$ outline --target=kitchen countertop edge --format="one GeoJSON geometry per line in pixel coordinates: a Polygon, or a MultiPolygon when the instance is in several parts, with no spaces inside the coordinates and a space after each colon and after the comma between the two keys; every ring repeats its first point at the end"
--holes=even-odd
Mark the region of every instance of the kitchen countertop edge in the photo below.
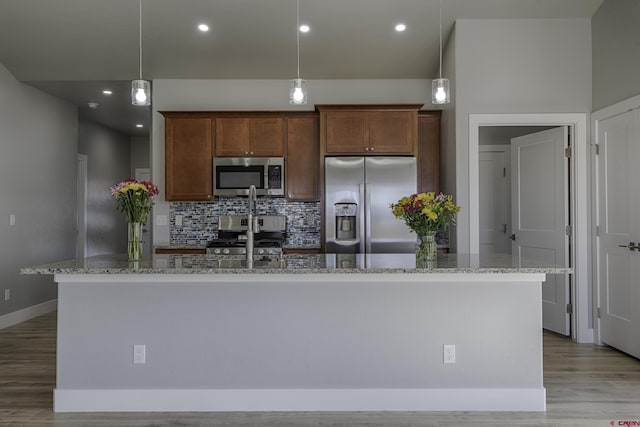
{"type": "MultiPolygon", "coordinates": [[[[248,268],[244,267],[211,267],[194,265],[187,267],[175,265],[175,255],[164,255],[153,260],[127,261],[125,255],[103,255],[80,260],[72,260],[22,268],[20,274],[68,274],[175,274],[212,275],[227,274],[231,275],[262,274],[298,275],[311,274],[521,274],[534,274],[538,273],[555,274],[571,274],[574,269],[540,264],[535,261],[521,260],[515,265],[505,265],[514,258],[507,256],[500,256],[485,258],[483,263],[460,266],[455,264],[461,262],[455,254],[447,254],[438,257],[439,267],[428,268],[400,267],[384,268],[362,267],[345,268],[318,266],[314,263],[326,255],[285,255],[282,259],[286,264],[278,268],[269,266],[248,268]],[[101,265],[87,265],[92,263],[101,265]],[[158,263],[159,260],[167,262],[158,263]]],[[[198,261],[214,261],[221,258],[209,255],[190,255],[198,261]]],[[[463,256],[461,260],[468,261],[463,256]]]]}

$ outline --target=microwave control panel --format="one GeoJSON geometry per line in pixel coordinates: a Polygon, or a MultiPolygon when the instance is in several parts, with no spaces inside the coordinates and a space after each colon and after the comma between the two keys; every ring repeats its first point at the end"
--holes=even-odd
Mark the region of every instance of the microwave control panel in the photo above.
{"type": "Polygon", "coordinates": [[[282,189],[282,167],[279,165],[268,165],[268,185],[270,189],[282,189]]]}

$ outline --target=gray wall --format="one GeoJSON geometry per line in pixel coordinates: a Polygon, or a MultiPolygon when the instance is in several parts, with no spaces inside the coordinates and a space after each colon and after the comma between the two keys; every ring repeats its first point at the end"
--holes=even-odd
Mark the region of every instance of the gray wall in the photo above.
{"type": "Polygon", "coordinates": [[[482,126],[479,130],[479,145],[511,145],[511,139],[517,137],[538,132],[552,128],[552,126],[482,126]]]}
{"type": "Polygon", "coordinates": [[[592,19],[593,55],[593,110],[597,110],[636,95],[640,95],[640,0],[605,0],[592,19]]]}
{"type": "Polygon", "coordinates": [[[591,109],[591,36],[589,19],[533,19],[529,20],[457,20],[455,33],[456,159],[456,198],[462,209],[458,216],[457,235],[457,253],[469,253],[469,135],[469,114],[512,113],[589,113],[591,109]]]}
{"type": "Polygon", "coordinates": [[[153,80],[152,146],[152,177],[155,184],[159,185],[160,195],[155,204],[153,214],[153,243],[164,245],[169,243],[169,225],[157,225],[157,216],[169,217],[169,204],[164,201],[164,119],[158,111],[173,110],[314,110],[314,104],[345,103],[423,103],[427,109],[433,109],[431,102],[431,79],[423,80],[314,80],[308,82],[309,92],[309,105],[297,107],[288,104],[288,81],[284,80],[153,80]]]}
{"type": "Polygon", "coordinates": [[[0,311],[0,316],[56,298],[57,290],[51,276],[19,276],[19,269],[26,266],[75,258],[75,231],[77,124],[77,111],[74,106],[17,81],[0,63],[0,311]],[[4,302],[4,291],[11,288],[11,299],[4,302]],[[9,214],[15,215],[15,226],[9,226],[9,214]]]}
{"type": "Polygon", "coordinates": [[[135,168],[150,168],[150,137],[130,137],[130,176],[135,178],[135,168]]]}
{"type": "Polygon", "coordinates": [[[117,211],[117,203],[110,193],[109,188],[118,182],[130,177],[130,137],[89,121],[80,121],[78,132],[78,152],[88,156],[87,233],[87,245],[86,256],[90,256],[107,253],[124,253],[126,249],[126,242],[127,236],[125,215],[117,211]]]}

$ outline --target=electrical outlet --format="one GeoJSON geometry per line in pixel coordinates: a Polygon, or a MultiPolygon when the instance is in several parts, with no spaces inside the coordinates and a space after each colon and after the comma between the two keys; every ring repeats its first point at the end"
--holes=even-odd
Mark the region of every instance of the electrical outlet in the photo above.
{"type": "Polygon", "coordinates": [[[9,225],[11,226],[15,226],[15,214],[10,214],[9,217],[9,225]]]}
{"type": "Polygon", "coordinates": [[[443,348],[443,362],[446,364],[455,364],[456,362],[455,349],[455,345],[444,345],[443,348]]]}
{"type": "Polygon", "coordinates": [[[5,289],[4,294],[4,300],[6,301],[10,300],[11,295],[10,294],[10,289],[5,289]]]}
{"type": "Polygon", "coordinates": [[[178,226],[182,226],[183,224],[183,219],[182,215],[176,215],[175,218],[175,225],[178,226]]]}
{"type": "Polygon", "coordinates": [[[146,362],[146,345],[134,345],[133,348],[133,363],[136,364],[145,364],[146,362]]]}

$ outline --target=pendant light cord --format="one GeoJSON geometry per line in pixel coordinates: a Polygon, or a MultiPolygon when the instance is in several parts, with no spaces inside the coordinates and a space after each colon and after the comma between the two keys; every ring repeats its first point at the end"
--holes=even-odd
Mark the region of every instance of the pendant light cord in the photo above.
{"type": "Polygon", "coordinates": [[[140,80],[142,80],[142,0],[139,0],[139,68],[140,80]]]}
{"type": "Polygon", "coordinates": [[[296,22],[296,32],[297,54],[297,78],[300,79],[300,51],[299,32],[300,34],[299,25],[299,4],[300,4],[299,0],[295,0],[297,1],[296,14],[297,15],[296,22]]]}
{"type": "Polygon", "coordinates": [[[440,55],[439,64],[439,79],[443,78],[442,77],[442,0],[440,0],[439,5],[439,57],[440,55]]]}

